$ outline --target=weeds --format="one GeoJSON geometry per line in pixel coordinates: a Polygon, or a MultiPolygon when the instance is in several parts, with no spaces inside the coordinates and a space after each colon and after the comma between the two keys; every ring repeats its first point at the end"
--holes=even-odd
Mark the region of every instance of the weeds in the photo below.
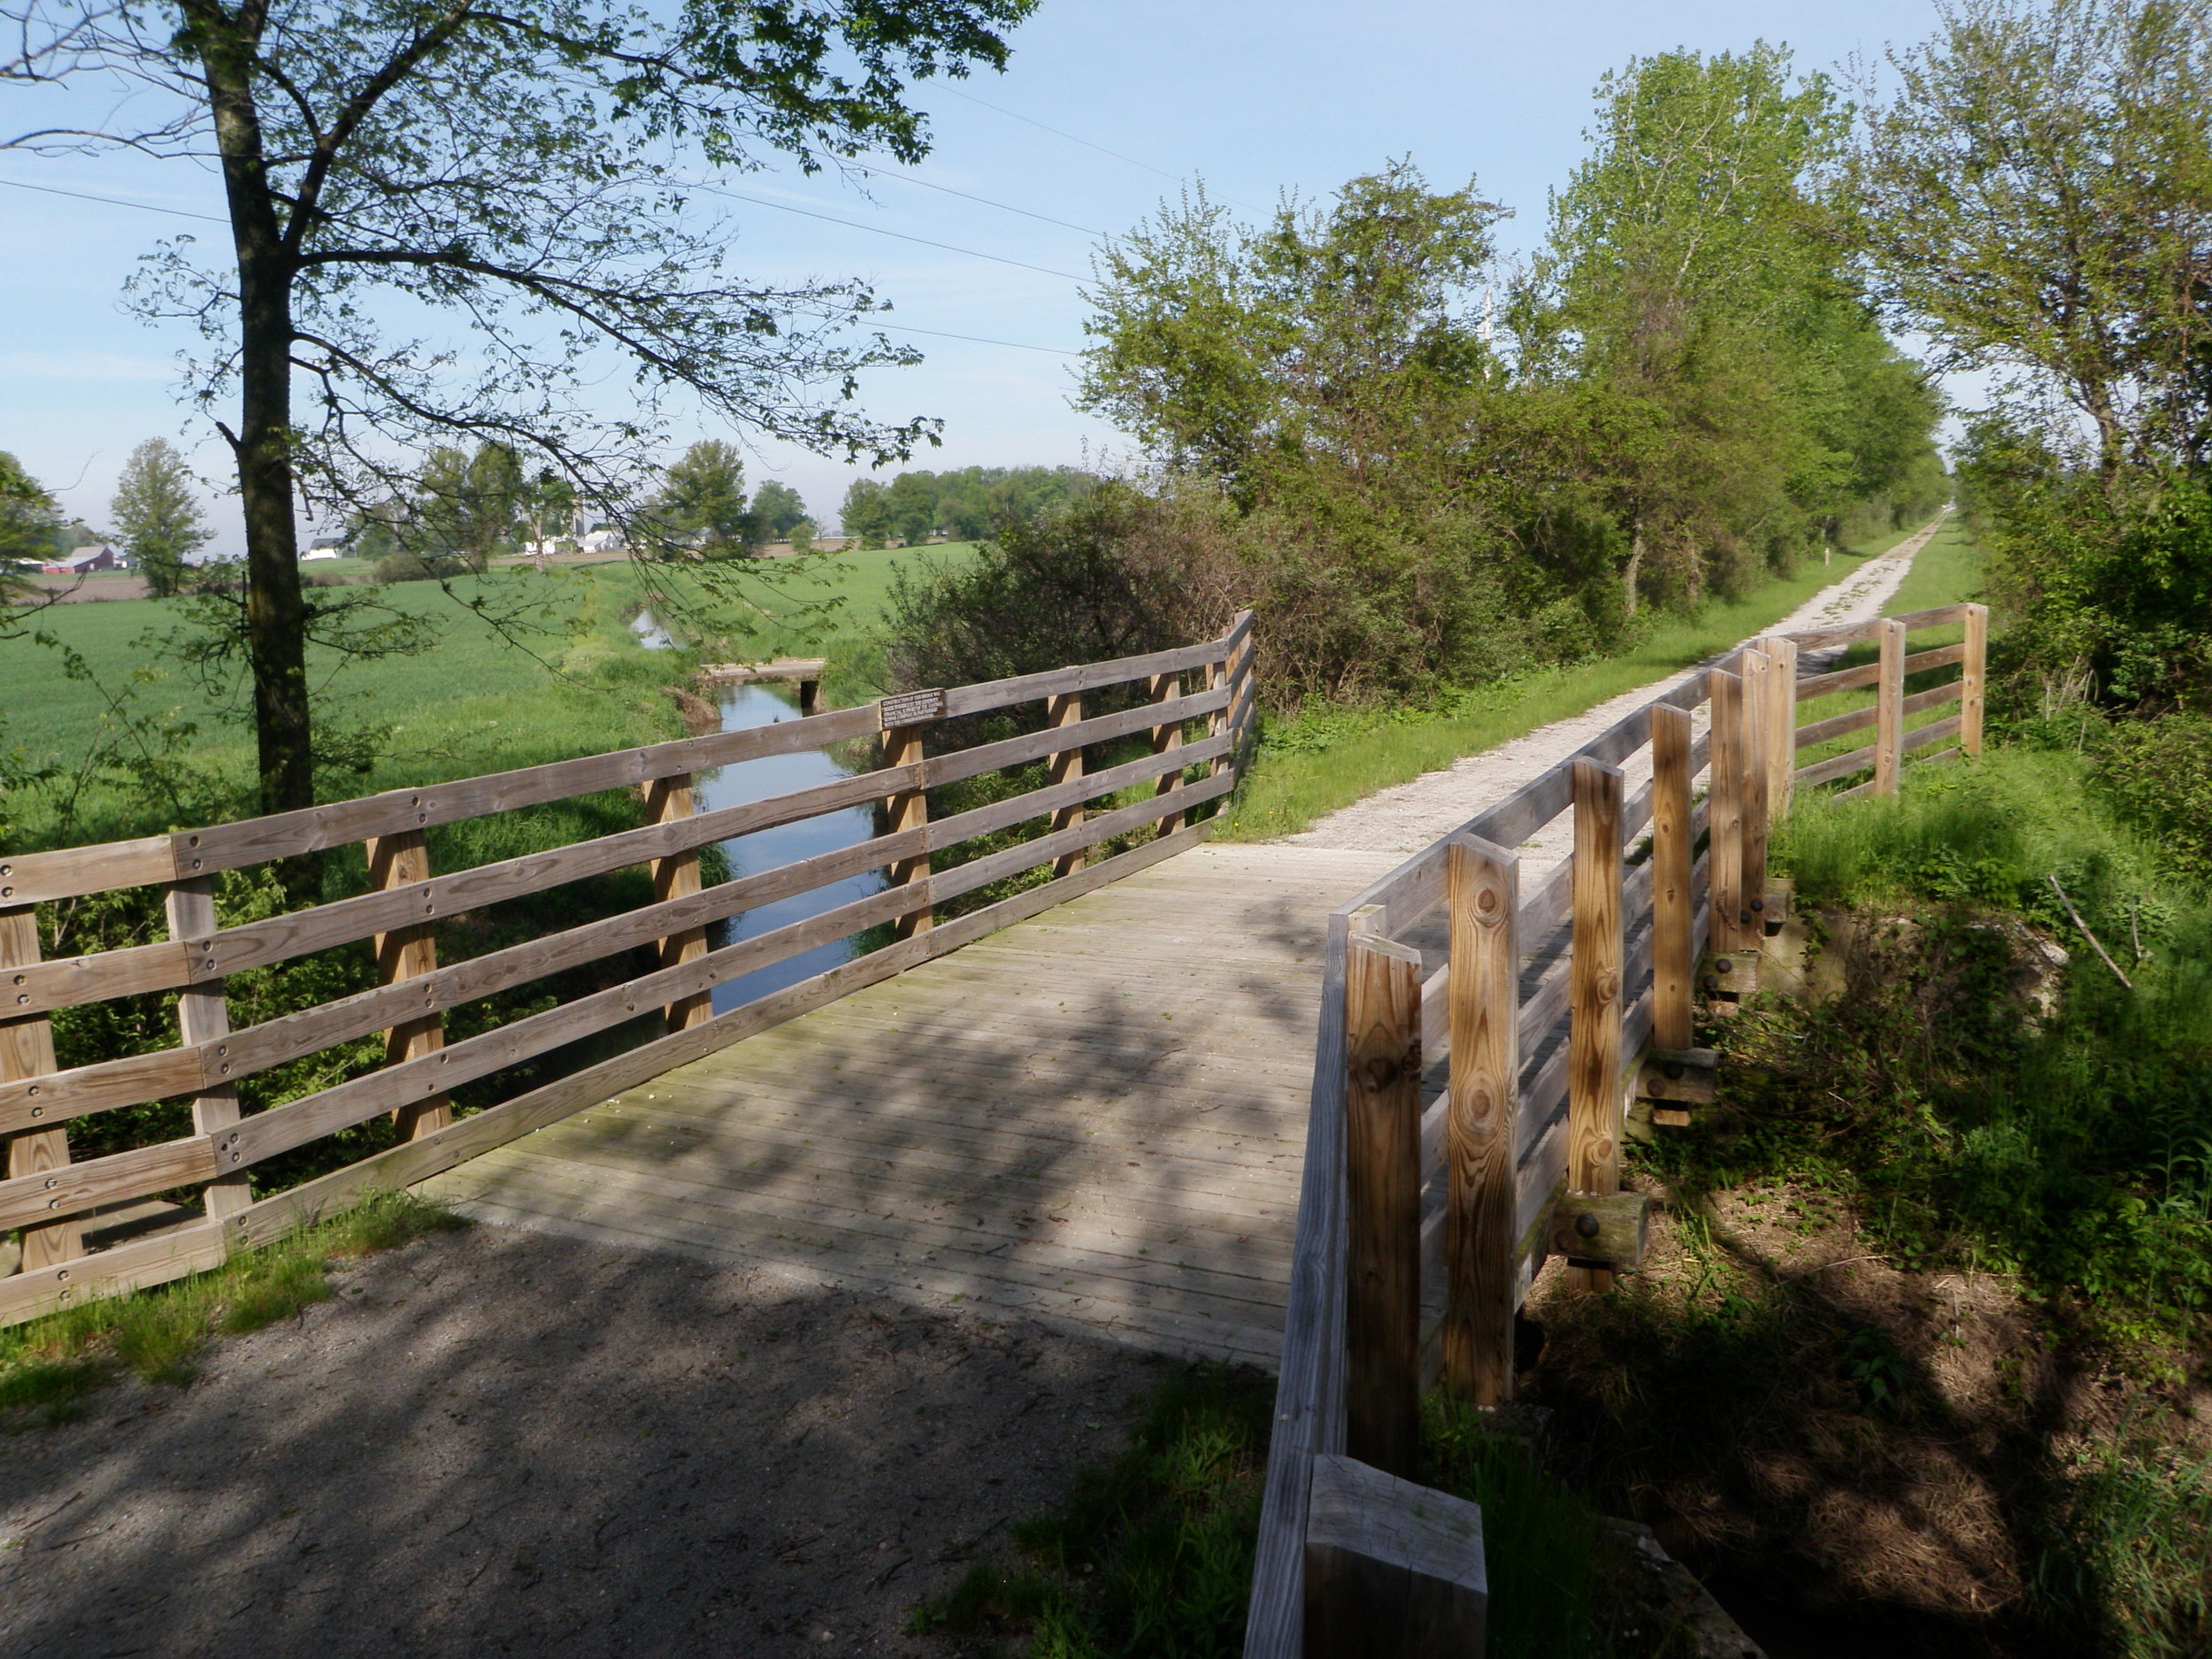
{"type": "Polygon", "coordinates": [[[1214,1659],[1240,1652],[1273,1392],[1272,1379],[1249,1369],[1205,1365],[1179,1371],[1159,1389],[1127,1452],[1109,1466],[1085,1473],[1058,1510],[1013,1529],[1018,1561],[978,1563],[949,1594],[915,1609],[910,1630],[974,1638],[1025,1630],[1033,1659],[1214,1659]]]}
{"type": "Polygon", "coordinates": [[[380,1191],[345,1212],[268,1246],[233,1258],[219,1268],[156,1289],[86,1303],[0,1333],[0,1421],[19,1428],[26,1414],[36,1413],[50,1424],[74,1416],[84,1396],[125,1371],[155,1383],[182,1386],[191,1379],[208,1341],[217,1333],[242,1333],[265,1328],[335,1294],[327,1273],[340,1262],[466,1225],[447,1210],[404,1193],[380,1191]]]}

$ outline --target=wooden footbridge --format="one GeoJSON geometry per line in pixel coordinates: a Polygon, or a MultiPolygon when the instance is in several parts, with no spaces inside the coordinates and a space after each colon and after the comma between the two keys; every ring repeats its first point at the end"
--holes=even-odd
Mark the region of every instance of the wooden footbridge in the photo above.
{"type": "Polygon", "coordinates": [[[1409,860],[1304,848],[1207,845],[1207,811],[1235,786],[1254,724],[1251,616],[1193,647],[976,686],[902,693],[864,707],[129,842],[0,857],[0,1133],[9,1145],[0,1229],[20,1229],[20,1265],[0,1280],[0,1323],[184,1275],[382,1187],[419,1186],[488,1218],[756,1263],[798,1279],[999,1311],[1173,1351],[1281,1366],[1248,1651],[1270,1656],[1360,1650],[1363,1539],[1399,1549],[1420,1527],[1368,1523],[1411,1492],[1416,1391],[1440,1372],[1481,1402],[1509,1395],[1511,1315],[1547,1255],[1574,1256],[1593,1274],[1632,1255],[1617,1191],[1623,1108],[1639,1088],[1674,1110],[1710,1064],[1690,1040],[1697,980],[1715,1012],[1756,972],[1768,817],[1792,788],[1872,772],[1861,789],[1894,790],[1905,756],[1950,737],[1978,749],[1982,613],[1958,607],[1763,643],[1667,694],[1457,833],[1409,860]],[[618,788],[641,793],[642,827],[472,868],[434,872],[439,826],[618,788]],[[472,956],[459,917],[643,864],[651,901],[472,956]],[[222,872],[361,846],[351,897],[226,926],[222,872]],[[702,848],[872,802],[879,833],[857,845],[703,886],[702,848]],[[874,763],[849,778],[772,799],[695,812],[694,774],[745,759],[840,745],[874,763]],[[42,960],[42,914],[81,895],[142,887],[157,937],[89,956],[42,960]],[[229,976],[323,952],[359,990],[234,1030],[229,976]],[[150,1050],[63,1067],[49,1022],[57,1010],[137,997],[150,1050]],[[803,920],[725,943],[717,926],[751,909],[874,872],[881,885],[803,920]],[[812,978],[715,1012],[714,987],[841,939],[858,953],[812,978]],[[289,1099],[263,1090],[275,1068],[381,1033],[383,1059],[289,1099]],[[312,1179],[261,1181],[283,1156],[368,1125],[385,1145],[312,1179]],[[73,1156],[72,1125],[147,1104],[154,1135],[73,1156]],[[1796,648],[1878,640],[1877,662],[1800,677],[1796,648]],[[1521,872],[1515,849],[1571,813],[1575,852],[1549,870],[1521,872]],[[123,1238],[111,1219],[196,1187],[152,1233],[123,1238]],[[1797,703],[1872,689],[1873,703],[1800,725],[1797,703]],[[1907,632],[1964,623],[1966,640],[1909,655],[1907,632]],[[1870,726],[1871,745],[1825,759],[1817,748],[1870,726]]]}

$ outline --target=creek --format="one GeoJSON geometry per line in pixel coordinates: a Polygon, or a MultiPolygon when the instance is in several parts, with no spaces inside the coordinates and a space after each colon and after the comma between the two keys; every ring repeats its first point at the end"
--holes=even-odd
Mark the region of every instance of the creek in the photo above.
{"type": "MultiPolygon", "coordinates": [[[[859,805],[723,841],[733,879],[867,841],[875,834],[873,810],[859,805]]],[[[841,780],[854,772],[825,752],[810,750],[746,760],[703,772],[695,780],[695,810],[703,811],[739,805],[841,780]]],[[[870,872],[752,909],[730,919],[718,934],[722,942],[734,943],[872,895],[884,885],[881,872],[870,872]]],[[[711,995],[717,1014],[833,968],[855,955],[853,939],[832,941],[719,985],[711,995]]],[[[795,689],[755,684],[719,686],[720,730],[732,733],[798,718],[795,689]]],[[[649,649],[668,649],[673,641],[649,611],[642,611],[630,624],[640,642],[649,649]]]]}

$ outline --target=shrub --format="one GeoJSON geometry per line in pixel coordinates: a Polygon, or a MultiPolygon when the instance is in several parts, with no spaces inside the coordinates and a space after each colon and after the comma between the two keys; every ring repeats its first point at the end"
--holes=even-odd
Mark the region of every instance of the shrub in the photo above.
{"type": "Polygon", "coordinates": [[[2171,714],[2155,719],[2116,724],[2099,759],[2097,780],[2126,821],[2155,839],[2182,870],[2200,879],[2212,878],[2212,719],[2193,715],[2171,714]]]}
{"type": "Polygon", "coordinates": [[[467,573],[470,568],[469,562],[458,556],[427,556],[410,551],[399,551],[380,557],[373,568],[373,580],[380,583],[443,580],[467,573]]]}

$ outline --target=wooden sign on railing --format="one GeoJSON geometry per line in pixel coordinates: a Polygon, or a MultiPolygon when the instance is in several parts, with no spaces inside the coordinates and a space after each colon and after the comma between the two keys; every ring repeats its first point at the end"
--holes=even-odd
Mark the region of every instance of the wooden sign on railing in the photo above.
{"type": "Polygon", "coordinates": [[[1248,611],[1221,638],[1176,649],[973,686],[902,695],[849,710],[129,842],[0,858],[0,966],[8,1002],[0,1013],[0,1136],[8,1140],[9,1175],[0,1181],[0,1228],[25,1231],[22,1271],[0,1280],[0,1323],[204,1267],[376,1186],[410,1184],[663,1071],[1183,849],[1208,831],[1194,811],[1234,787],[1256,708],[1248,611]],[[431,870],[426,828],[618,786],[644,791],[644,826],[442,876],[431,870]],[[441,966],[433,926],[482,907],[641,864],[653,875],[649,904],[441,966]],[[371,890],[357,896],[225,928],[215,915],[213,872],[363,841],[371,890]],[[142,883],[166,887],[170,940],[75,958],[39,961],[35,902],[142,883]],[[369,941],[376,955],[376,987],[241,1030],[231,1030],[223,985],[233,973],[369,941]],[[54,1010],[123,995],[179,992],[177,1042],[154,1053],[59,1070],[48,1020],[54,1010]],[[880,734],[882,765],[844,780],[712,811],[695,811],[694,777],[703,769],[880,734]],[[879,800],[890,807],[884,833],[861,843],[703,887],[698,855],[706,844],[879,800]],[[442,1018],[456,1007],[645,946],[655,952],[652,972],[449,1043],[442,1018]],[[456,1120],[450,1091],[657,1011],[661,1034],[611,1058],[456,1120]],[[402,1144],[300,1187],[253,1200],[248,1183],[267,1160],[388,1112],[398,1119],[402,1144]],[[273,1066],[382,1032],[384,1066],[242,1118],[237,1085],[273,1066]],[[193,1100],[190,1135],[73,1163],[65,1125],[80,1116],[182,1096],[193,1100]],[[717,985],[887,923],[895,943],[718,1015],[710,1000],[717,985]],[[204,1210],[165,1233],[86,1255],[79,1221],[106,1208],[188,1185],[204,1188],[204,1210]],[[717,949],[707,930],[726,918],[873,871],[885,874],[881,890],[717,949]],[[1044,702],[1052,710],[1041,731],[929,755],[922,735],[948,718],[1044,702]],[[926,812],[930,788],[1044,761],[1046,785],[933,822],[926,812]],[[946,923],[948,902],[1040,866],[1054,879],[946,923]],[[1050,826],[1038,837],[940,869],[942,854],[1042,818],[1050,826]],[[1147,697],[1134,707],[1085,718],[1085,692],[1132,684],[1147,697]],[[1087,775],[1080,757],[1118,743],[1135,756],[1087,775]],[[1094,864],[1094,849],[1133,833],[1150,838],[1094,864]],[[1181,677],[1196,670],[1207,688],[1185,694],[1181,677]],[[1207,736],[1186,743],[1186,723],[1203,721],[1207,736]],[[1125,790],[1137,800],[1098,810],[1125,790]]]}

